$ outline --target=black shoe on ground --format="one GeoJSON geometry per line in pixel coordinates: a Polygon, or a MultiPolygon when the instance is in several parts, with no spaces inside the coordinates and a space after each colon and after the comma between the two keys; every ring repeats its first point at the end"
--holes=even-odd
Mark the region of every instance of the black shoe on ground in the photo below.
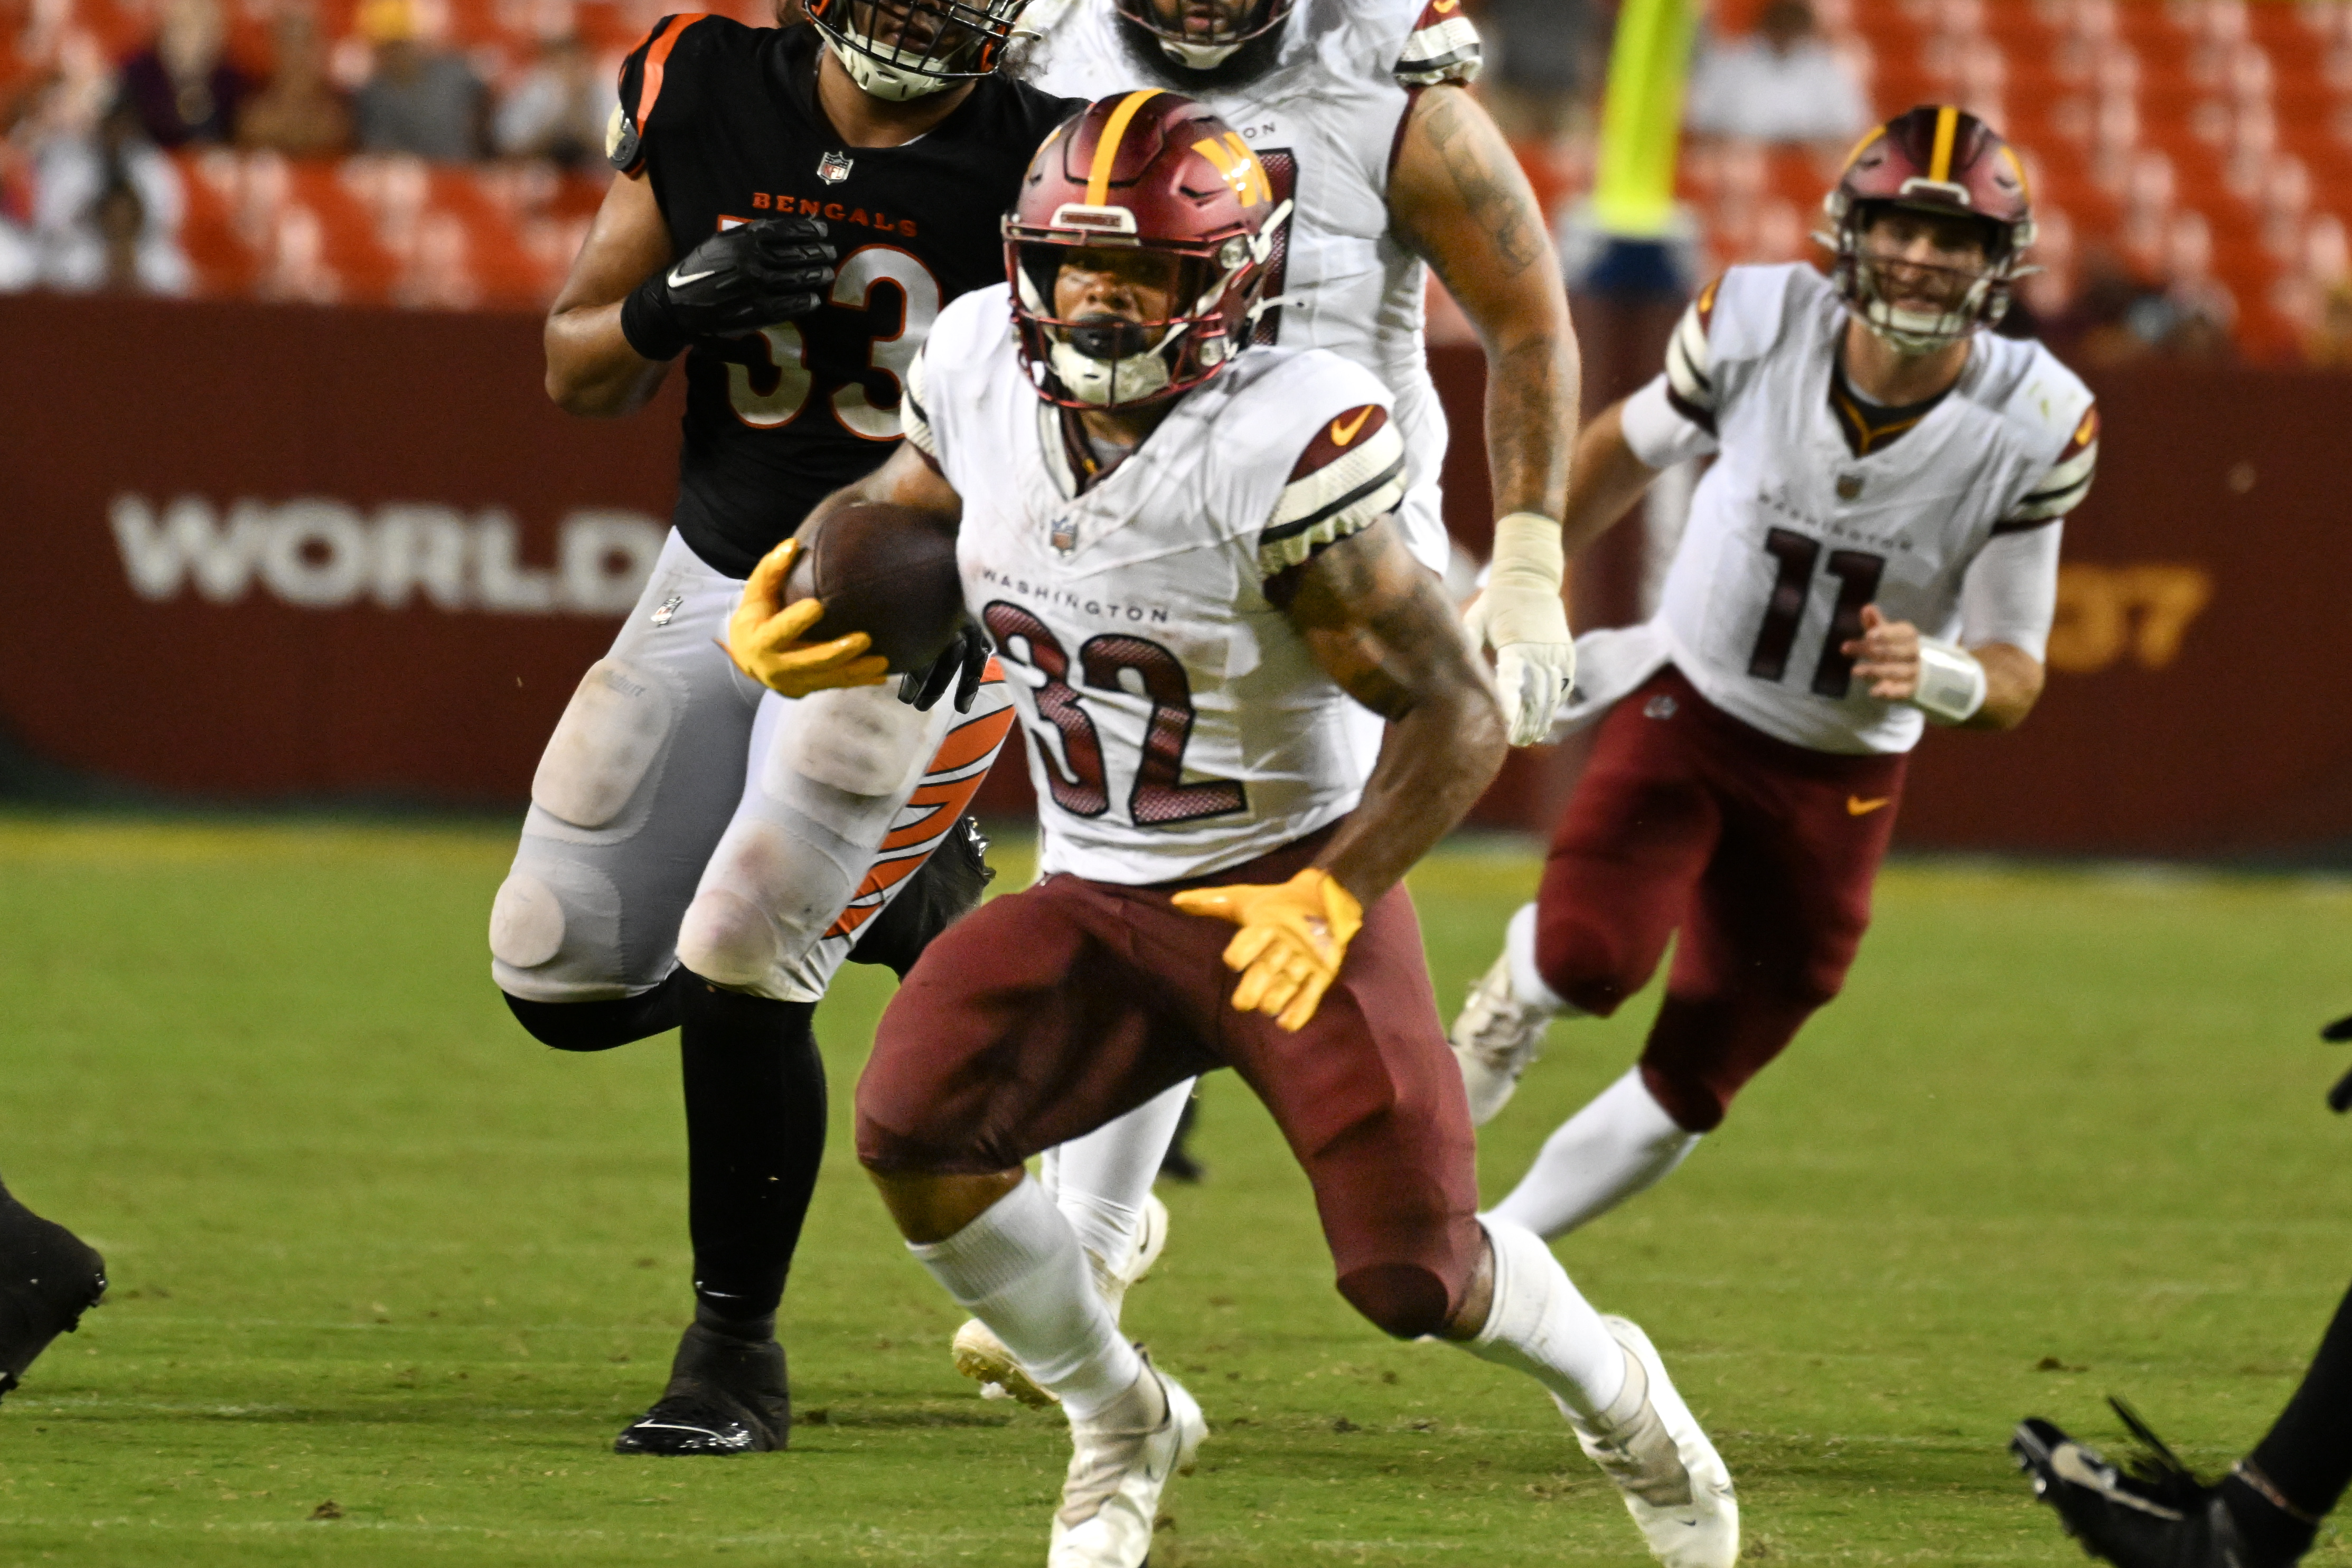
{"type": "Polygon", "coordinates": [[[0,1397],[19,1385],[21,1375],[59,1333],[74,1332],[83,1312],[99,1302],[108,1286],[101,1257],[64,1227],[41,1218],[0,1194],[0,1397]]]}
{"type": "Polygon", "coordinates": [[[785,1356],[782,1347],[773,1341],[753,1343],[695,1324],[687,1329],[674,1361],[670,1379],[659,1401],[615,1438],[614,1452],[625,1455],[728,1455],[781,1449],[788,1445],[791,1419],[785,1356]]]}
{"type": "Polygon", "coordinates": [[[2009,1447],[2040,1499],[2056,1510],[2065,1528],[2089,1555],[2123,1568],[2280,1568],[2294,1560],[2259,1556],[2248,1546],[2219,1488],[2202,1483],[2121,1402],[2115,1402],[2126,1425],[2152,1451],[2127,1473],[2048,1421],[2031,1417],[2019,1425],[2009,1447]]]}

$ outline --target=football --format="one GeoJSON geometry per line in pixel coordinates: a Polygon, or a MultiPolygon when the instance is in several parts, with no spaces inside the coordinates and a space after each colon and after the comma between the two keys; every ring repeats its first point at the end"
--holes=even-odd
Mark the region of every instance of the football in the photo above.
{"type": "Polygon", "coordinates": [[[871,652],[884,655],[892,673],[927,670],[950,643],[963,605],[953,526],[934,514],[887,503],[853,505],[829,514],[800,532],[804,545],[783,585],[782,601],[788,605],[814,596],[824,604],[824,615],[804,639],[812,643],[863,631],[872,639],[871,652]]]}

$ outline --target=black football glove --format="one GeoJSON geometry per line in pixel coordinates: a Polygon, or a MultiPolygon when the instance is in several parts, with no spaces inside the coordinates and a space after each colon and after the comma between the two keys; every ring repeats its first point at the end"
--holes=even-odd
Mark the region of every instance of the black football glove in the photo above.
{"type": "Polygon", "coordinates": [[[927,713],[953,685],[956,690],[954,705],[957,713],[970,713],[993,648],[986,632],[969,616],[961,622],[954,639],[927,671],[907,673],[901,676],[898,700],[927,713]]]}
{"type": "Polygon", "coordinates": [[[835,248],[825,240],[825,223],[793,215],[758,220],[715,234],[682,259],[650,277],[623,301],[621,329],[632,349],[647,360],[669,361],[697,340],[739,337],[771,324],[808,315],[823,306],[835,276],[835,248]]]}

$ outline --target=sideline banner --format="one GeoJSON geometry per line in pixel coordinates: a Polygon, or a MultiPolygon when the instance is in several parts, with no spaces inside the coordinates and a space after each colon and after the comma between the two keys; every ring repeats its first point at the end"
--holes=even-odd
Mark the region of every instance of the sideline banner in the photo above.
{"type": "Polygon", "coordinates": [[[543,395],[537,319],[509,315],[17,296],[0,299],[0,336],[16,372],[0,388],[6,479],[0,498],[9,610],[0,620],[0,721],[37,757],[107,779],[209,797],[383,796],[486,804],[520,801],[546,735],[581,674],[608,643],[664,537],[674,475],[675,406],[619,422],[569,419],[543,395]]]}
{"type": "MultiPolygon", "coordinates": [[[[646,413],[615,422],[571,419],[544,398],[537,319],[499,315],[21,296],[0,298],[0,337],[17,372],[0,385],[0,540],[8,592],[0,625],[0,728],[41,758],[110,780],[215,800],[357,796],[517,806],[562,705],[631,603],[664,534],[675,476],[677,384],[646,413]]],[[[2348,546],[2333,462],[2336,432],[2352,426],[2352,378],[2278,371],[2141,367],[2101,376],[2102,469],[2094,496],[2071,523],[2049,691],[2024,729],[2011,735],[1931,732],[1913,772],[1899,837],[1913,846],[2121,854],[2258,852],[2352,843],[2352,668],[2337,622],[2348,546]]],[[[1476,450],[1481,356],[1452,348],[1435,364],[1456,435],[1447,469],[1457,535],[1483,544],[1485,488],[1476,450]]],[[[1480,821],[1545,831],[1567,763],[1522,754],[1481,806],[1480,821]]],[[[1026,777],[1009,767],[992,778],[982,804],[1023,810],[1026,777]]]]}

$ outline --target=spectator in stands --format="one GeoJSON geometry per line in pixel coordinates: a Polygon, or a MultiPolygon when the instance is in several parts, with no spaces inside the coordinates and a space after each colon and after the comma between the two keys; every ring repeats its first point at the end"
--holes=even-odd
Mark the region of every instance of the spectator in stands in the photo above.
{"type": "Polygon", "coordinates": [[[1762,13],[1755,36],[1706,46],[1695,68],[1686,94],[1685,123],[1694,131],[1772,142],[1815,143],[1841,154],[1873,121],[1858,84],[1819,33],[1807,0],[1773,0],[1762,13]]]}
{"type": "Polygon", "coordinates": [[[1493,63],[1480,84],[1497,121],[1514,141],[1530,139],[1556,140],[1585,131],[1591,118],[1590,101],[1599,78],[1601,45],[1591,0],[1487,0],[1477,16],[1493,63]]]}
{"type": "Polygon", "coordinates": [[[543,41],[540,61],[527,72],[499,105],[493,128],[497,150],[510,156],[542,157],[567,167],[586,166],[602,159],[606,122],[615,101],[613,72],[600,72],[577,36],[565,36],[543,41]]]}
{"type": "Polygon", "coordinates": [[[93,136],[57,135],[37,155],[36,236],[40,256],[40,281],[49,287],[74,291],[117,287],[173,296],[190,291],[193,272],[176,240],[185,196],[175,165],[145,137],[138,107],[125,99],[106,116],[93,136]]]}
{"type": "Polygon", "coordinates": [[[345,151],[352,140],[352,112],[329,80],[325,53],[314,14],[305,6],[289,5],[278,13],[275,27],[276,66],[268,83],[245,103],[236,120],[236,141],[243,148],[272,150],[291,156],[325,156],[345,151]]]}
{"type": "Polygon", "coordinates": [[[2352,280],[2340,279],[2326,288],[2320,301],[2318,318],[2305,342],[2305,361],[2315,367],[2337,370],[2352,369],[2352,280]]]}
{"type": "Polygon", "coordinates": [[[224,142],[230,139],[238,105],[254,84],[226,57],[226,26],[218,0],[166,0],[153,44],[125,61],[121,69],[121,94],[134,106],[148,139],[169,149],[192,142],[224,142]]]}
{"type": "Polygon", "coordinates": [[[373,70],[356,96],[355,111],[360,150],[372,152],[406,153],[438,161],[465,161],[484,154],[488,90],[461,56],[429,47],[420,34],[413,0],[365,0],[360,10],[360,29],[373,46],[373,70]]]}

